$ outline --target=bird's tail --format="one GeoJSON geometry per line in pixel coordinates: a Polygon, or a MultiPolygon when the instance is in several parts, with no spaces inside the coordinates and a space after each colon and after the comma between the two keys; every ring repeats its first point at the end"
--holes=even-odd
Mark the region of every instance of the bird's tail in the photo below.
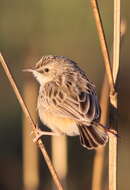
{"type": "Polygon", "coordinates": [[[99,125],[91,124],[93,125],[88,126],[84,125],[80,125],[78,126],[80,134],[80,139],[81,143],[85,148],[92,149],[98,148],[98,147],[106,144],[108,140],[108,138],[107,129],[104,128],[99,125]]]}

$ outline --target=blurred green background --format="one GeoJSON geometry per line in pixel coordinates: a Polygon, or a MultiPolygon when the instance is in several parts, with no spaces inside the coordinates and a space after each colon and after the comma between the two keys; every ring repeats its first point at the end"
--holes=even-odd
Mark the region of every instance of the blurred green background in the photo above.
{"type": "MultiPolygon", "coordinates": [[[[53,1],[49,0],[24,0],[20,1],[16,0],[0,0],[0,50],[4,57],[12,72],[20,90],[22,92],[23,86],[26,81],[26,75],[22,71],[23,68],[27,68],[26,64],[33,66],[36,61],[40,59],[42,55],[46,55],[50,54],[55,55],[61,55],[66,56],[79,63],[80,66],[85,70],[88,75],[90,80],[96,84],[99,98],[102,85],[104,73],[104,66],[93,16],[89,1],[69,0],[64,1],[58,0],[53,1]],[[27,64],[27,57],[31,57],[31,62],[27,64]]],[[[23,190],[22,151],[22,111],[10,86],[6,78],[2,68],[0,68],[0,190],[23,190]]],[[[127,31],[122,45],[120,61],[120,69],[118,79],[119,107],[119,136],[120,134],[118,153],[118,190],[126,190],[130,189],[130,131],[129,127],[130,119],[129,112],[130,114],[130,74],[130,68],[129,64],[130,56],[129,50],[130,48],[129,29],[130,11],[129,13],[130,1],[124,0],[121,5],[122,17],[126,19],[127,23],[127,31]]],[[[93,160],[95,152],[86,150],[80,146],[78,137],[68,139],[68,162],[67,189],[73,190],[85,189],[90,190],[91,188],[93,160]]],[[[100,8],[107,39],[109,50],[112,46],[113,28],[113,0],[105,1],[101,0],[99,3],[99,8],[100,8]]],[[[45,163],[42,159],[40,154],[39,164],[40,162],[40,179],[39,190],[50,189],[50,185],[51,177],[45,163]]],[[[103,180],[105,185],[107,182],[107,161],[104,168],[105,174],[103,180]]],[[[45,137],[45,143],[50,151],[50,138],[45,137]]],[[[35,82],[33,77],[31,81],[35,82]]],[[[107,160],[107,153],[105,159],[107,160]]]]}

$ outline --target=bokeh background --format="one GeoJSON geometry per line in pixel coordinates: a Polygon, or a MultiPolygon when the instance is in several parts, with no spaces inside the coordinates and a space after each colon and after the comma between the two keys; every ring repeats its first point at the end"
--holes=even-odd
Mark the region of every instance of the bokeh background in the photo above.
{"type": "MultiPolygon", "coordinates": [[[[38,91],[38,85],[31,75],[22,72],[22,68],[27,68],[34,65],[36,61],[40,59],[42,55],[64,55],[76,61],[87,73],[91,81],[93,81],[97,87],[97,93],[100,98],[100,95],[104,73],[104,66],[93,16],[89,1],[69,0],[64,1],[58,0],[53,1],[49,0],[21,0],[0,0],[0,49],[9,67],[26,102],[30,109],[31,114],[36,118],[36,98],[38,91]]],[[[30,127],[25,133],[23,124],[28,125],[24,117],[18,102],[1,67],[0,70],[0,190],[49,190],[54,188],[50,174],[43,158],[40,152],[32,142],[30,134],[30,127]]],[[[121,6],[121,11],[122,17],[126,19],[127,23],[127,32],[122,44],[120,60],[120,69],[118,77],[119,108],[118,124],[120,137],[118,141],[118,190],[126,190],[130,189],[130,127],[129,128],[130,120],[130,74],[130,55],[129,51],[130,47],[129,28],[130,12],[129,14],[130,0],[123,0],[121,6]]],[[[91,190],[93,167],[93,162],[96,151],[89,151],[80,146],[78,137],[73,137],[66,140],[62,139],[63,145],[66,150],[63,154],[63,163],[60,163],[59,169],[63,167],[64,172],[60,171],[63,178],[63,182],[65,189],[74,190],[84,189],[91,190]]],[[[100,0],[99,7],[100,8],[109,49],[111,48],[113,36],[113,0],[106,1],[100,0]]],[[[106,147],[104,170],[102,181],[102,190],[107,190],[108,176],[108,156],[106,147]]],[[[50,137],[44,137],[43,139],[49,153],[53,157],[53,160],[58,159],[58,153],[54,156],[52,149],[52,142],[50,137]]],[[[62,148],[55,148],[60,152],[62,148]]]]}

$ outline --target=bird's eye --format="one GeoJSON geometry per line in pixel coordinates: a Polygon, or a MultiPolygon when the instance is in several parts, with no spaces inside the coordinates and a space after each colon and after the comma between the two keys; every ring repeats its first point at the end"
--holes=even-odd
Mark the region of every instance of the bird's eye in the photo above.
{"type": "Polygon", "coordinates": [[[47,68],[44,69],[45,72],[49,72],[49,69],[47,68]]]}

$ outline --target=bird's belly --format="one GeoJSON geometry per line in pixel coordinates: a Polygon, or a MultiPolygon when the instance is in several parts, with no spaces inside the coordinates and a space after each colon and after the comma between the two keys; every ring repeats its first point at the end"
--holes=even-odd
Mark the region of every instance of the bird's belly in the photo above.
{"type": "Polygon", "coordinates": [[[39,110],[39,115],[42,122],[49,127],[52,131],[62,133],[60,134],[65,134],[71,136],[79,135],[79,131],[75,121],[71,119],[65,118],[58,116],[55,114],[45,111],[43,111],[39,110]]]}

